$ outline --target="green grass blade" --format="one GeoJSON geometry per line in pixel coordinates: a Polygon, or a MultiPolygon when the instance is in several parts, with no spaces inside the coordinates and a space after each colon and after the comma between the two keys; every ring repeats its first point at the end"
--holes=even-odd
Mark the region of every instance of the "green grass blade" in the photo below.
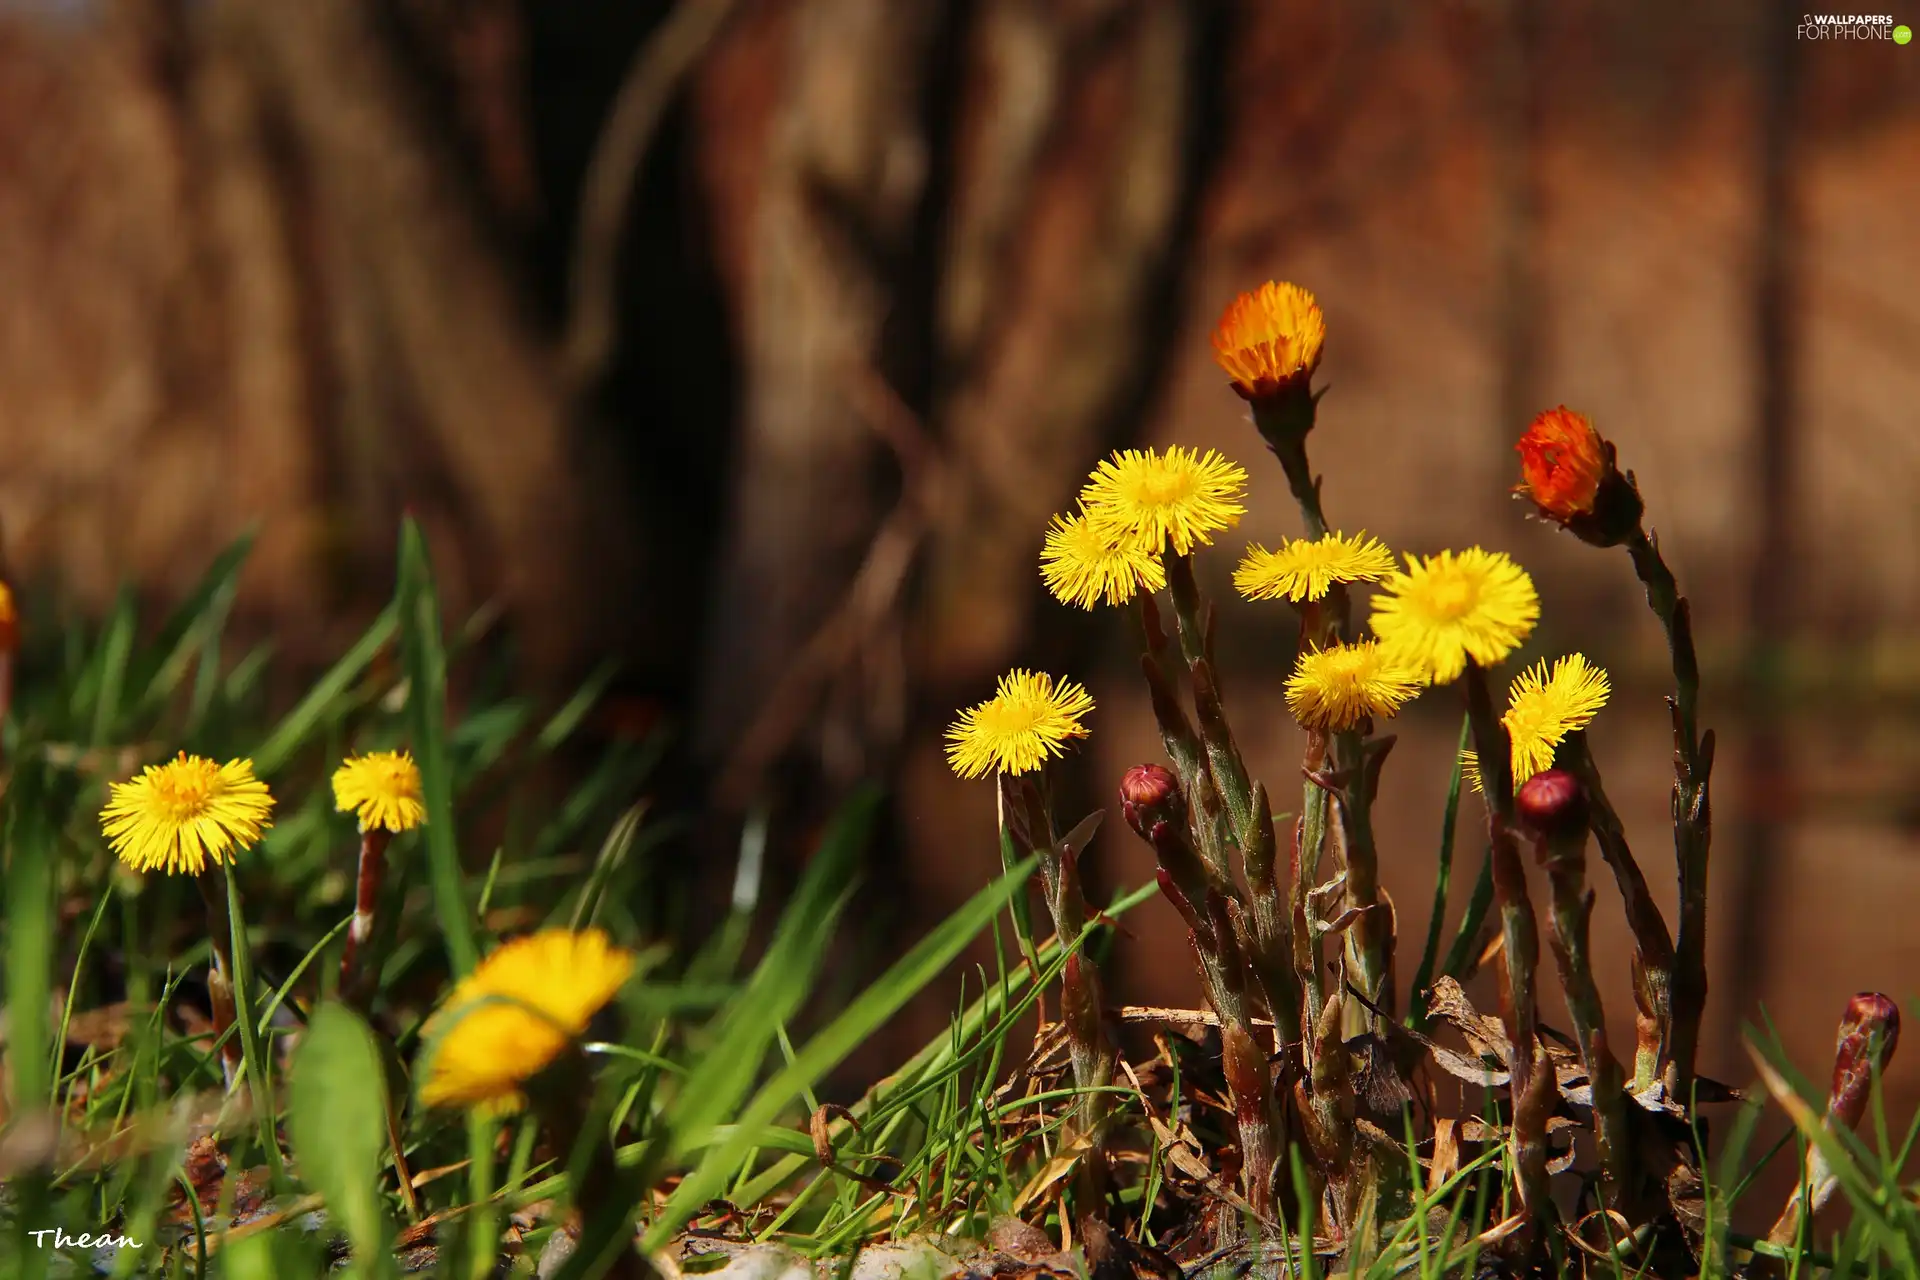
{"type": "Polygon", "coordinates": [[[142,693],[138,706],[144,715],[164,705],[179,690],[196,660],[220,635],[237,591],[238,577],[253,547],[254,535],[251,530],[233,541],[216,557],[204,575],[164,623],[151,648],[161,656],[142,693]]]}
{"type": "Polygon", "coordinates": [[[758,1091],[735,1121],[740,1130],[729,1140],[711,1149],[692,1175],[684,1179],[646,1235],[645,1248],[662,1248],[700,1206],[724,1186],[756,1139],[756,1130],[772,1121],[792,1100],[827,1074],[951,964],[1033,874],[1038,862],[1029,858],[979,892],[882,975],[795,1055],[791,1063],[758,1091]]]}
{"type": "MultiPolygon", "coordinates": [[[[7,789],[5,860],[7,927],[6,970],[8,1028],[7,1063],[11,1077],[10,1116],[33,1119],[44,1115],[52,1104],[53,1072],[49,1068],[49,1024],[55,920],[53,867],[56,858],[57,814],[63,810],[52,793],[55,781],[44,764],[28,761],[18,767],[7,789]]],[[[50,1189],[46,1173],[36,1170],[10,1180],[15,1274],[28,1280],[46,1274],[48,1254],[30,1244],[27,1231],[47,1224],[50,1189]]]]}
{"type": "Polygon", "coordinates": [[[416,522],[409,518],[403,525],[400,542],[398,600],[402,648],[409,689],[407,703],[415,758],[420,770],[428,819],[425,830],[434,907],[453,974],[462,977],[478,962],[479,951],[465,897],[454,818],[451,766],[446,737],[446,658],[441,620],[425,540],[416,522]]]}
{"type": "Polygon", "coordinates": [[[336,705],[392,639],[399,625],[399,607],[396,603],[383,610],[355,644],[323,676],[265,738],[253,754],[257,774],[268,777],[285,767],[316,733],[336,705]]]}
{"type": "Polygon", "coordinates": [[[137,622],[136,604],[131,593],[122,591],[101,644],[92,708],[92,720],[89,742],[97,750],[109,744],[120,717],[122,698],[127,669],[132,653],[137,622]]]}
{"type": "Polygon", "coordinates": [[[1424,1027],[1427,1021],[1425,993],[1432,981],[1445,921],[1463,776],[1462,755],[1470,744],[1471,722],[1463,716],[1458,742],[1453,756],[1437,862],[1432,912],[1422,955],[1416,970],[1411,989],[1412,1009],[1407,1023],[1412,1026],[1424,1027]]]}

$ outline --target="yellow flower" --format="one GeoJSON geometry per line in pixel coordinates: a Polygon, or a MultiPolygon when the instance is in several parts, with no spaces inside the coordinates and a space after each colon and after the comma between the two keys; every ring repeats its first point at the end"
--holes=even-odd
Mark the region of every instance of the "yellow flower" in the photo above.
{"type": "Polygon", "coordinates": [[[0,581],[0,653],[10,653],[17,648],[18,638],[18,618],[15,600],[10,587],[4,581],[0,581]]]}
{"type": "Polygon", "coordinates": [[[1295,284],[1268,282],[1255,292],[1239,294],[1225,309],[1211,338],[1217,364],[1228,374],[1236,391],[1249,400],[1272,394],[1290,384],[1305,385],[1320,362],[1325,335],[1324,315],[1311,293],[1295,284]]]}
{"type": "Polygon", "coordinates": [[[1544,658],[1522,674],[1511,686],[1508,710],[1502,718],[1512,740],[1513,776],[1516,788],[1534,775],[1552,767],[1555,749],[1572,731],[1583,729],[1604,706],[1611,690],[1606,672],[1577,652],[1555,661],[1550,672],[1544,658]]]}
{"type": "Polygon", "coordinates": [[[1366,717],[1389,717],[1421,690],[1423,683],[1418,672],[1405,666],[1372,640],[1333,646],[1301,655],[1285,689],[1288,707],[1303,727],[1330,732],[1351,729],[1366,717]]]}
{"type": "Polygon", "coordinates": [[[424,823],[426,816],[420,772],[409,753],[388,751],[348,758],[331,777],[338,811],[356,811],[362,830],[384,829],[390,832],[404,832],[424,823]]]}
{"type": "Polygon", "coordinates": [[[1484,667],[1502,661],[1529,636],[1540,614],[1538,595],[1529,576],[1507,556],[1474,547],[1462,552],[1445,551],[1425,559],[1408,554],[1406,571],[1393,573],[1374,600],[1370,625],[1379,639],[1433,683],[1447,683],[1459,677],[1469,658],[1484,667]]]}
{"type": "MultiPolygon", "coordinates": [[[[1552,767],[1555,751],[1568,733],[1584,728],[1604,706],[1611,692],[1607,673],[1577,653],[1556,660],[1550,673],[1544,658],[1521,675],[1511,686],[1508,709],[1501,719],[1510,737],[1512,782],[1515,792],[1536,774],[1552,767]]],[[[1476,792],[1485,792],[1475,750],[1461,752],[1462,776],[1476,792]]]]}
{"type": "Polygon", "coordinates": [[[1167,542],[1178,555],[1190,554],[1195,545],[1211,543],[1211,532],[1234,526],[1246,509],[1239,501],[1247,481],[1247,472],[1211,449],[1203,454],[1175,445],[1162,455],[1153,450],[1121,450],[1098,466],[1079,496],[1091,525],[1106,538],[1139,540],[1157,554],[1167,542]]]}
{"type": "Polygon", "coordinates": [[[1043,581],[1058,600],[1089,610],[1102,601],[1110,605],[1122,604],[1142,589],[1152,593],[1165,585],[1165,573],[1157,551],[1135,536],[1111,537],[1094,528],[1083,511],[1069,516],[1055,516],[1046,536],[1040,559],[1043,581]]]}
{"type": "Polygon", "coordinates": [[[265,784],[254,776],[250,759],[234,759],[223,765],[181,752],[175,760],[145,768],[138,778],[110,785],[109,801],[101,813],[102,830],[119,859],[133,870],[199,874],[210,859],[215,865],[227,862],[260,839],[274,802],[265,784]]]}
{"type": "Polygon", "coordinates": [[[1268,551],[1256,544],[1249,547],[1234,575],[1235,587],[1249,600],[1286,599],[1297,603],[1325,598],[1333,584],[1378,580],[1394,571],[1393,555],[1383,543],[1362,533],[1349,537],[1332,531],[1321,538],[1288,540],[1278,550],[1268,551]]]}
{"type": "Polygon", "coordinates": [[[432,1043],[419,1096],[426,1105],[508,1110],[524,1105],[523,1085],[552,1063],[585,1030],[593,1016],[613,999],[634,970],[634,955],[612,944],[602,930],[549,929],[504,943],[458,983],[424,1030],[432,1043]]]}
{"type": "Polygon", "coordinates": [[[1015,775],[1036,770],[1049,758],[1063,753],[1067,741],[1088,736],[1081,720],[1095,705],[1083,686],[1068,680],[1055,683],[1053,676],[1017,669],[1000,678],[994,698],[965,710],[947,732],[947,755],[951,767],[962,778],[978,778],[994,770],[1015,775]]]}

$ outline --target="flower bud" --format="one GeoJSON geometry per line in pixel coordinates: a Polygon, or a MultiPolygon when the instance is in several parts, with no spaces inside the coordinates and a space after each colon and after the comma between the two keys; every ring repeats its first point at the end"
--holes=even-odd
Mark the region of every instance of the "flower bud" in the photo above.
{"type": "Polygon", "coordinates": [[[1592,545],[1610,548],[1628,540],[1638,528],[1645,507],[1630,478],[1619,473],[1614,446],[1604,439],[1585,416],[1561,406],[1538,414],[1515,446],[1521,457],[1522,482],[1514,491],[1531,499],[1543,518],[1553,521],[1592,545]]]}
{"type": "Polygon", "coordinates": [[[1869,992],[1853,996],[1840,1024],[1828,1105],[1828,1116],[1850,1128],[1857,1126],[1864,1114],[1875,1069],[1883,1070],[1892,1057],[1899,1035],[1900,1016],[1896,1003],[1884,994],[1869,992]]]}
{"type": "Polygon", "coordinates": [[[1520,825],[1536,839],[1551,840],[1581,837],[1587,828],[1588,808],[1586,795],[1577,777],[1567,770],[1549,769],[1536,774],[1522,785],[1515,797],[1515,813],[1520,825]]]}
{"type": "Polygon", "coordinates": [[[1146,840],[1157,845],[1165,837],[1165,832],[1156,832],[1163,825],[1178,830],[1184,817],[1184,802],[1177,779],[1168,769],[1156,764],[1143,764],[1132,768],[1124,775],[1120,790],[1123,815],[1130,826],[1146,840]]]}

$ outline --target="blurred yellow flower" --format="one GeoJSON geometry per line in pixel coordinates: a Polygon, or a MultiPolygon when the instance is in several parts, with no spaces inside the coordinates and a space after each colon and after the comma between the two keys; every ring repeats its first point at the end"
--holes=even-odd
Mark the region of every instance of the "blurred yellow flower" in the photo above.
{"type": "Polygon", "coordinates": [[[1251,293],[1241,293],[1225,309],[1211,338],[1217,364],[1227,373],[1238,393],[1249,400],[1269,395],[1290,384],[1305,384],[1320,363],[1325,334],[1324,315],[1310,292],[1294,284],[1270,281],[1251,293]]]}
{"type": "Polygon", "coordinates": [[[1165,572],[1157,551],[1135,536],[1114,537],[1095,529],[1083,511],[1067,516],[1055,515],[1045,538],[1040,560],[1043,580],[1051,593],[1062,602],[1090,610],[1098,603],[1121,605],[1141,590],[1156,591],[1165,585],[1165,572]]]}
{"type": "Polygon", "coordinates": [[[1235,587],[1249,600],[1285,599],[1294,602],[1317,600],[1326,596],[1334,584],[1379,580],[1395,571],[1393,555],[1384,544],[1362,532],[1351,537],[1331,531],[1319,539],[1290,539],[1272,552],[1256,544],[1249,547],[1234,575],[1235,587]]]}
{"type": "Polygon", "coordinates": [[[1082,686],[1069,680],[1056,683],[1051,675],[1017,669],[1000,678],[994,697],[964,711],[947,732],[947,755],[951,767],[961,778],[979,778],[992,771],[1019,775],[1039,768],[1049,757],[1061,755],[1068,741],[1088,736],[1081,719],[1095,707],[1092,699],[1082,686]]]}
{"type": "Polygon", "coordinates": [[[129,782],[110,784],[109,799],[101,814],[102,831],[121,861],[134,870],[198,875],[208,863],[223,864],[261,839],[274,802],[265,783],[255,777],[251,760],[235,759],[224,765],[181,751],[175,760],[149,767],[129,782]]]}
{"type": "Polygon", "coordinates": [[[1544,658],[1522,674],[1511,687],[1508,710],[1502,718],[1512,740],[1513,776],[1516,789],[1533,775],[1552,767],[1555,749],[1572,731],[1583,729],[1606,704],[1611,690],[1607,673],[1576,652],[1556,660],[1550,671],[1544,658]]]}
{"type": "Polygon", "coordinates": [[[1406,571],[1391,574],[1374,600],[1370,625],[1381,642],[1437,685],[1460,677],[1469,658],[1485,667],[1505,659],[1531,632],[1540,615],[1538,595],[1529,576],[1507,556],[1473,547],[1461,552],[1445,551],[1424,559],[1409,553],[1406,571]]]}
{"type": "Polygon", "coordinates": [[[373,752],[345,760],[331,777],[337,811],[357,813],[362,830],[382,829],[398,833],[422,825],[426,816],[420,772],[408,752],[373,752]]]}
{"type": "Polygon", "coordinates": [[[1368,717],[1389,717],[1423,689],[1421,674],[1403,664],[1373,640],[1330,647],[1302,654],[1284,689],[1289,709],[1304,727],[1327,732],[1347,731],[1368,717]]]}
{"type": "Polygon", "coordinates": [[[592,1017],[615,997],[634,969],[633,953],[613,945],[602,930],[550,929],[503,943],[457,984],[424,1029],[429,1042],[420,1099],[426,1105],[509,1110],[524,1105],[523,1085],[551,1064],[586,1029],[592,1017]]]}
{"type": "Polygon", "coordinates": [[[1079,496],[1090,523],[1104,538],[1138,540],[1157,555],[1165,542],[1178,555],[1189,555],[1195,546],[1211,543],[1211,533],[1235,525],[1246,509],[1240,502],[1247,480],[1247,472],[1212,449],[1205,453],[1175,445],[1162,454],[1152,450],[1123,450],[1099,464],[1079,496]]]}

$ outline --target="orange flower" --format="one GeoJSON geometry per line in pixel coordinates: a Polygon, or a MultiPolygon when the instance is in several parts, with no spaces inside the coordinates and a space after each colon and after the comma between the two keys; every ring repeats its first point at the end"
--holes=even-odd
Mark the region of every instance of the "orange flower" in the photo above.
{"type": "Polygon", "coordinates": [[[1538,415],[1517,443],[1523,481],[1514,491],[1528,496],[1546,516],[1562,524],[1593,513],[1601,485],[1611,466],[1605,441],[1585,416],[1561,406],[1538,415]]]}
{"type": "Polygon", "coordinates": [[[1272,395],[1285,388],[1306,385],[1320,362],[1325,335],[1324,315],[1310,292],[1294,284],[1269,282],[1253,292],[1240,294],[1226,308],[1211,338],[1217,364],[1229,375],[1237,392],[1251,401],[1272,395]]]}

